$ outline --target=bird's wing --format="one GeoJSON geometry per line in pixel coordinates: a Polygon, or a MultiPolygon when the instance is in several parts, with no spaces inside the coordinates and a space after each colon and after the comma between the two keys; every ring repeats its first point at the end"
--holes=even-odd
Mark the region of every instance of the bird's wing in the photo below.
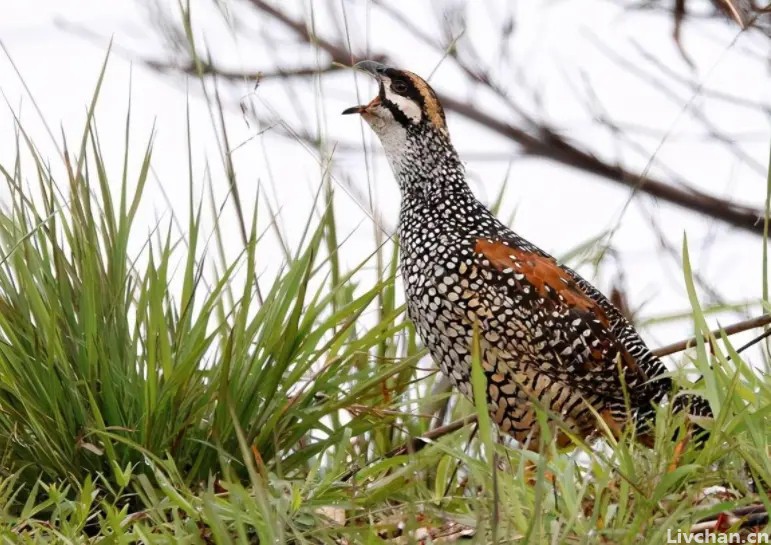
{"type": "Polygon", "coordinates": [[[481,334],[491,333],[506,339],[513,352],[521,354],[528,350],[527,355],[546,373],[558,380],[568,380],[582,389],[616,399],[624,399],[623,384],[632,399],[651,398],[650,378],[660,374],[665,370],[660,361],[652,355],[635,331],[606,298],[574,272],[558,264],[555,259],[533,247],[523,245],[520,239],[491,239],[481,238],[474,241],[474,261],[461,273],[468,277],[470,286],[483,286],[491,297],[479,297],[480,301],[498,301],[479,324],[481,334]]]}

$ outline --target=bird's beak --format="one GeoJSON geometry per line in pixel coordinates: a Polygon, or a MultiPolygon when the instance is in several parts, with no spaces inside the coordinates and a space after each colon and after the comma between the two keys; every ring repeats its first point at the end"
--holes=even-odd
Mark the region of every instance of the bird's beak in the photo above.
{"type": "Polygon", "coordinates": [[[355,113],[362,114],[367,113],[368,109],[376,106],[380,104],[380,96],[378,95],[373,99],[366,105],[355,106],[347,109],[342,112],[342,115],[354,114],[355,113]]]}
{"type": "MultiPolygon", "coordinates": [[[[387,68],[386,66],[379,62],[368,60],[364,60],[354,65],[352,69],[360,70],[371,75],[380,81],[380,76],[384,74],[387,68]]],[[[355,106],[347,109],[342,112],[343,115],[353,114],[355,113],[362,114],[367,113],[369,109],[379,105],[380,103],[380,96],[378,95],[366,105],[355,106]]]]}

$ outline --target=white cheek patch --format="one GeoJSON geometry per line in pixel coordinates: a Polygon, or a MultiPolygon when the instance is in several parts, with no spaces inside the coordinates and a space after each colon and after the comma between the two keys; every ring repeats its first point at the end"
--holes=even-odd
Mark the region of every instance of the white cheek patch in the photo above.
{"type": "Polygon", "coordinates": [[[421,121],[422,115],[420,107],[411,99],[394,93],[391,89],[391,81],[389,78],[383,77],[383,84],[385,91],[385,99],[396,105],[403,114],[412,122],[417,124],[421,121]]]}
{"type": "Polygon", "coordinates": [[[386,92],[386,99],[394,104],[413,122],[417,124],[421,121],[422,113],[419,106],[411,99],[394,93],[387,89],[386,92]]]}

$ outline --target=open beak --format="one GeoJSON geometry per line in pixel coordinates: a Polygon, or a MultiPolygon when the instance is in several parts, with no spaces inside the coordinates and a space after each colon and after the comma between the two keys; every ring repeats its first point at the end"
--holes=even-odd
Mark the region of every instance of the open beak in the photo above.
{"type": "Polygon", "coordinates": [[[366,105],[355,106],[347,109],[342,112],[342,115],[354,114],[355,113],[362,114],[367,113],[368,109],[376,106],[380,104],[380,96],[378,95],[373,99],[366,105]]]}
{"type": "MultiPolygon", "coordinates": [[[[366,72],[379,80],[381,75],[384,74],[387,67],[381,63],[369,60],[364,60],[354,65],[352,68],[366,72]]],[[[369,109],[378,106],[380,103],[380,96],[378,95],[366,105],[361,105],[348,108],[341,113],[344,115],[352,114],[356,113],[361,114],[367,113],[369,109]]]]}

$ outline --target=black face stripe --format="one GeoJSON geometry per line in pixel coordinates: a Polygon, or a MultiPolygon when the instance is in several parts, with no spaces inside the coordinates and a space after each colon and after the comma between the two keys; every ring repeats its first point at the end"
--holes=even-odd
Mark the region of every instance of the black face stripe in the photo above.
{"type": "Polygon", "coordinates": [[[422,114],[422,122],[431,123],[438,127],[446,130],[446,118],[442,107],[435,92],[429,84],[413,73],[397,70],[392,68],[388,68],[382,73],[391,80],[391,84],[390,88],[392,92],[409,99],[416,103],[422,114]],[[394,82],[400,82],[404,88],[401,93],[394,88],[394,82]]]}
{"type": "Polygon", "coordinates": [[[381,81],[380,86],[379,94],[381,105],[385,106],[389,110],[396,121],[406,128],[411,125],[411,121],[403,111],[393,102],[386,97],[385,88],[384,84],[381,81]]]}
{"type": "Polygon", "coordinates": [[[395,120],[407,128],[423,123],[432,124],[441,129],[446,130],[446,121],[444,111],[434,91],[424,80],[412,73],[398,70],[391,68],[387,68],[381,72],[389,81],[389,91],[414,102],[421,113],[421,121],[417,123],[410,119],[395,102],[389,100],[386,96],[385,83],[381,80],[379,94],[381,105],[390,111],[395,120]]]}
{"type": "Polygon", "coordinates": [[[412,123],[411,121],[397,105],[390,100],[381,98],[381,104],[385,105],[389,110],[392,114],[395,120],[405,127],[409,127],[412,123]]]}
{"type": "Polygon", "coordinates": [[[417,87],[414,84],[412,78],[395,69],[388,69],[385,73],[391,80],[392,83],[397,80],[403,82],[407,89],[403,92],[398,92],[391,87],[391,90],[395,93],[413,100],[420,106],[421,111],[423,111],[425,106],[424,97],[417,87]]]}

